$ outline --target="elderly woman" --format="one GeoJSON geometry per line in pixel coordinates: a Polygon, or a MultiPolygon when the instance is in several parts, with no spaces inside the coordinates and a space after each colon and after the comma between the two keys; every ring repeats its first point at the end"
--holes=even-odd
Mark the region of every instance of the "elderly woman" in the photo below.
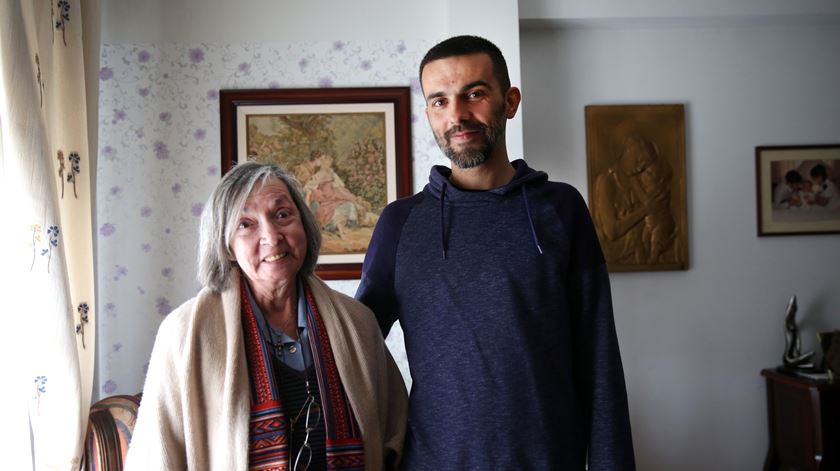
{"type": "Polygon", "coordinates": [[[407,397],[401,375],[385,346],[373,314],[360,303],[333,290],[313,274],[320,247],[320,229],[301,196],[292,176],[277,166],[246,162],[227,173],[213,192],[202,215],[199,254],[199,280],[205,287],[195,297],[173,311],[160,326],[149,366],[142,403],[127,457],[126,470],[223,470],[384,469],[394,467],[399,459],[406,425],[407,397]]]}

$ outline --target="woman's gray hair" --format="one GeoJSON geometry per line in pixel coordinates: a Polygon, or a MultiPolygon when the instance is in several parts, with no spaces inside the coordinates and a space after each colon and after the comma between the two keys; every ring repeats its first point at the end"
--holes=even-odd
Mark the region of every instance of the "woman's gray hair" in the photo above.
{"type": "Polygon", "coordinates": [[[199,234],[198,270],[197,277],[199,282],[217,293],[223,291],[229,283],[231,273],[235,265],[234,256],[230,250],[230,241],[248,197],[257,184],[264,184],[269,178],[276,178],[286,184],[300,215],[307,242],[307,251],[299,273],[306,275],[313,273],[316,265],[321,244],[321,233],[315,217],[305,202],[294,176],[277,165],[247,161],[236,165],[224,176],[209,197],[202,213],[199,234]]]}

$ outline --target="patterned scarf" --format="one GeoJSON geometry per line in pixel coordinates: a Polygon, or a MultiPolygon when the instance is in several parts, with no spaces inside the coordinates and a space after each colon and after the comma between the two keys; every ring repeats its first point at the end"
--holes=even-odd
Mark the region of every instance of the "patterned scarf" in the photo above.
{"type": "MultiPolygon", "coordinates": [[[[243,278],[240,284],[242,322],[250,382],[251,405],[249,443],[249,469],[263,471],[285,471],[291,468],[288,431],[288,419],[281,402],[278,382],[271,361],[272,355],[258,326],[243,278]]],[[[307,306],[307,325],[309,329],[313,362],[317,376],[322,405],[322,418],[324,422],[326,435],[326,462],[328,470],[363,470],[365,465],[363,440],[355,417],[347,399],[335,362],[329,338],[308,285],[303,283],[307,306]]]]}

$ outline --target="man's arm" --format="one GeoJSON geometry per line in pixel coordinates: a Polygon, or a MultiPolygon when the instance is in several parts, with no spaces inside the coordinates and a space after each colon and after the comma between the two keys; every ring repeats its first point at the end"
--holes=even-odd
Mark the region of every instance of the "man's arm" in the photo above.
{"type": "Polygon", "coordinates": [[[575,357],[575,382],[586,414],[589,427],[588,452],[589,470],[635,470],[635,464],[624,375],[615,328],[608,274],[605,263],[590,216],[580,195],[576,194],[577,199],[574,220],[571,230],[571,259],[567,290],[570,301],[570,315],[572,320],[575,357]]]}
{"type": "Polygon", "coordinates": [[[375,314],[384,338],[388,336],[391,326],[398,320],[398,306],[395,290],[394,271],[399,240],[403,227],[412,207],[422,198],[421,193],[413,197],[397,201],[387,206],[383,211],[375,227],[363,264],[361,281],[355,297],[370,308],[375,314]]]}

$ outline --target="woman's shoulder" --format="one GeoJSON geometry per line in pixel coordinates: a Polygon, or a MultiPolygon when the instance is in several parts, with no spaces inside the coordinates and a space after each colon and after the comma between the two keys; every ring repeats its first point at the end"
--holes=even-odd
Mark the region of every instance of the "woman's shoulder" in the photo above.
{"type": "Polygon", "coordinates": [[[334,303],[337,303],[355,315],[373,315],[372,311],[365,305],[351,296],[334,289],[322,281],[323,287],[328,291],[334,303]]]}
{"type": "Polygon", "coordinates": [[[370,316],[374,316],[373,312],[364,304],[352,297],[336,290],[330,288],[336,301],[341,303],[344,307],[346,309],[356,315],[362,315],[366,317],[370,316]]]}
{"type": "Polygon", "coordinates": [[[349,316],[349,320],[358,328],[379,330],[374,313],[364,304],[354,298],[332,288],[318,277],[313,275],[308,280],[313,289],[313,293],[326,293],[329,297],[330,301],[335,305],[336,311],[345,311],[349,316]]]}
{"type": "Polygon", "coordinates": [[[177,331],[183,331],[198,323],[202,322],[209,317],[213,317],[222,311],[222,295],[204,287],[195,296],[185,301],[168,314],[161,325],[161,329],[173,329],[177,331]]]}
{"type": "Polygon", "coordinates": [[[215,348],[224,345],[227,331],[240,326],[232,324],[232,316],[226,316],[223,306],[223,295],[204,288],[193,297],[187,300],[168,314],[159,327],[156,336],[156,347],[170,352],[167,355],[183,358],[189,357],[195,349],[211,345],[215,348]]]}

